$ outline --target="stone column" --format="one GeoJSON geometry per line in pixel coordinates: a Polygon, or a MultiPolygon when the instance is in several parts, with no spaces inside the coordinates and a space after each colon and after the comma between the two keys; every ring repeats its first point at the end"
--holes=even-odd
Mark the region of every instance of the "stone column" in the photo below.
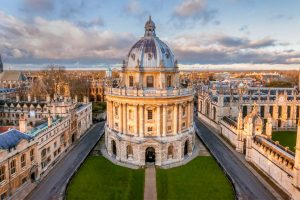
{"type": "Polygon", "coordinates": [[[120,126],[119,130],[121,130],[119,132],[123,133],[124,132],[123,129],[123,104],[120,104],[119,107],[119,128],[120,126]]]}
{"type": "Polygon", "coordinates": [[[157,136],[161,136],[161,106],[159,105],[157,105],[157,119],[156,117],[157,121],[157,136]]]}
{"type": "Polygon", "coordinates": [[[178,105],[176,102],[174,106],[173,121],[173,125],[174,135],[178,134],[177,133],[178,121],[178,105]]]}
{"type": "Polygon", "coordinates": [[[134,115],[135,120],[134,118],[135,123],[134,126],[135,124],[134,132],[135,136],[138,136],[138,126],[139,128],[138,124],[139,126],[138,111],[138,104],[134,104],[134,109],[135,107],[134,111],[135,112],[134,115]]]}
{"type": "Polygon", "coordinates": [[[122,115],[123,113],[122,119],[123,117],[123,133],[126,134],[127,134],[127,105],[125,102],[123,105],[123,112],[122,115]]]}
{"type": "Polygon", "coordinates": [[[139,135],[140,137],[144,137],[144,106],[145,105],[141,104],[139,106],[139,135]]]}
{"type": "Polygon", "coordinates": [[[163,127],[162,136],[165,137],[166,136],[167,128],[167,114],[166,109],[167,111],[167,106],[165,103],[163,106],[163,127]]]}
{"type": "Polygon", "coordinates": [[[178,134],[180,134],[182,129],[182,104],[179,105],[178,120],[178,134]]]}

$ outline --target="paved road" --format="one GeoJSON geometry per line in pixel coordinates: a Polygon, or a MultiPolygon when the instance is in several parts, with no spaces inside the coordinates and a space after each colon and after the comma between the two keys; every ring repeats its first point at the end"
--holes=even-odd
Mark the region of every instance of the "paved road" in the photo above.
{"type": "Polygon", "coordinates": [[[62,188],[67,184],[67,180],[72,176],[76,169],[85,158],[100,138],[102,136],[104,125],[103,121],[92,128],[79,142],[74,148],[70,150],[68,154],[60,161],[38,185],[30,195],[25,199],[32,200],[40,200],[59,199],[62,188]]]}
{"type": "Polygon", "coordinates": [[[255,200],[253,199],[262,200],[271,200],[276,199],[264,186],[244,165],[233,153],[233,152],[224,145],[220,139],[216,136],[202,123],[195,117],[194,117],[196,125],[198,129],[197,133],[199,136],[222,164],[225,169],[231,176],[236,184],[239,188],[241,194],[241,198],[244,199],[255,200]]]}

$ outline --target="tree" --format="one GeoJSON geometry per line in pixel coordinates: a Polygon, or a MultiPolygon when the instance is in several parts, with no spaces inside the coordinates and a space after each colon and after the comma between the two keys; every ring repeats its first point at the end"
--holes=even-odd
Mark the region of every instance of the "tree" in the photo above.
{"type": "Polygon", "coordinates": [[[70,94],[73,96],[77,95],[79,101],[82,101],[84,96],[87,96],[87,98],[89,94],[90,82],[89,83],[88,79],[85,79],[78,77],[68,78],[68,83],[70,87],[70,94]]]}
{"type": "Polygon", "coordinates": [[[31,86],[30,91],[31,92],[29,92],[31,96],[36,97],[38,98],[36,99],[45,99],[46,95],[48,94],[47,89],[43,81],[41,80],[43,79],[38,78],[34,80],[31,86]]]}
{"type": "Polygon", "coordinates": [[[58,87],[59,84],[66,81],[66,77],[65,67],[56,65],[49,65],[43,73],[43,81],[46,87],[47,93],[51,96],[53,97],[55,93],[57,93],[59,88],[58,87]]]}

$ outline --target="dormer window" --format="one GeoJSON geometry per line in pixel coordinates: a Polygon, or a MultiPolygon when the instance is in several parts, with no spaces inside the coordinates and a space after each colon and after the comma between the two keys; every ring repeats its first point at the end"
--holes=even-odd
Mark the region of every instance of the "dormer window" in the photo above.
{"type": "Polygon", "coordinates": [[[135,54],[133,53],[132,52],[131,57],[134,61],[135,59],[135,54]]]}

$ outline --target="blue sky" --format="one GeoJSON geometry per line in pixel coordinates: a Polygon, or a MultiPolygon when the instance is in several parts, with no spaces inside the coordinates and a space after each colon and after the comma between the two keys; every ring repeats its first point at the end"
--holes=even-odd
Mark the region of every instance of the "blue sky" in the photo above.
{"type": "Polygon", "coordinates": [[[296,0],[156,0],[146,1],[130,0],[126,1],[90,0],[5,0],[0,9],[0,49],[6,68],[23,68],[40,67],[50,64],[57,64],[80,68],[97,68],[109,65],[117,66],[122,62],[131,46],[144,34],[144,24],[150,14],[156,25],[156,34],[172,48],[179,62],[181,67],[203,68],[207,67],[216,68],[248,68],[252,66],[256,68],[300,68],[300,16],[299,12],[300,1],[296,0]]]}

